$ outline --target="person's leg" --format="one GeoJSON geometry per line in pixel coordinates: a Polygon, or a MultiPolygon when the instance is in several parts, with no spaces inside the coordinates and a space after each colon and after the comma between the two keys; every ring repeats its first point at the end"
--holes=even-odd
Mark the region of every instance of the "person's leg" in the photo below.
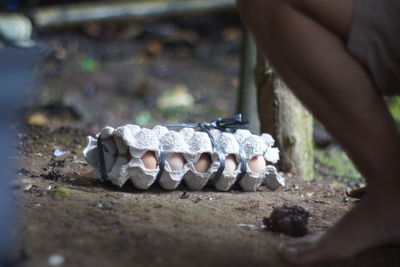
{"type": "Polygon", "coordinates": [[[253,33],[259,45],[271,63],[291,89],[339,141],[347,151],[368,182],[368,193],[361,203],[337,223],[329,232],[316,242],[310,243],[306,246],[290,245],[283,251],[285,258],[294,263],[306,263],[323,260],[349,257],[366,249],[388,243],[400,241],[400,211],[397,207],[400,202],[400,137],[382,98],[365,69],[347,51],[345,44],[350,28],[354,5],[354,0],[340,0],[336,1],[324,0],[238,0],[238,8],[243,20],[253,33]]]}

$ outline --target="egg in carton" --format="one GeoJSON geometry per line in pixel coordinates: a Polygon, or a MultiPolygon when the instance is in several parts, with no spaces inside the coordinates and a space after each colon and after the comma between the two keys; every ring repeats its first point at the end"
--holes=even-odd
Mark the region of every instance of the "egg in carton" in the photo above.
{"type": "Polygon", "coordinates": [[[264,154],[264,159],[266,160],[267,164],[272,163],[269,165],[266,166],[265,177],[263,181],[263,183],[269,190],[274,191],[278,189],[280,187],[285,185],[285,181],[284,177],[280,176],[278,173],[277,169],[272,165],[271,164],[276,164],[278,162],[279,158],[279,149],[275,147],[273,147],[274,143],[274,140],[271,135],[265,133],[261,135],[261,137],[264,141],[265,145],[266,143],[267,148],[264,154]]]}
{"type": "Polygon", "coordinates": [[[195,190],[200,190],[206,185],[217,170],[219,166],[219,160],[218,156],[215,152],[208,134],[205,132],[199,131],[195,131],[190,128],[183,128],[180,132],[184,135],[187,140],[188,145],[190,153],[186,154],[188,171],[184,176],[184,182],[190,189],[195,190]]]}
{"type": "MultiPolygon", "coordinates": [[[[134,125],[127,125],[115,129],[111,127],[104,127],[96,137],[101,138],[105,169],[106,178],[110,180],[113,184],[121,187],[130,179],[135,187],[139,189],[148,189],[155,181],[159,170],[156,159],[160,155],[159,144],[159,140],[157,134],[151,130],[134,125]]],[[[88,144],[84,151],[84,156],[88,162],[94,168],[96,177],[102,178],[98,146],[98,139],[88,137],[88,144]]]]}
{"type": "Polygon", "coordinates": [[[135,134],[127,135],[126,143],[129,147],[129,151],[132,158],[127,165],[122,166],[120,173],[125,181],[130,179],[135,187],[139,189],[148,189],[157,179],[157,175],[160,170],[157,160],[160,156],[160,145],[158,133],[151,129],[143,128],[135,134]]]}
{"type": "Polygon", "coordinates": [[[212,183],[215,188],[220,191],[228,191],[235,183],[240,174],[243,170],[242,166],[243,162],[241,162],[240,147],[239,143],[236,140],[234,134],[222,132],[214,131],[212,133],[214,138],[216,141],[218,148],[222,154],[224,161],[223,171],[218,175],[217,173],[212,179],[212,183]]]}
{"type": "Polygon", "coordinates": [[[169,190],[173,190],[177,188],[181,182],[184,175],[188,170],[187,165],[186,155],[189,154],[189,148],[184,136],[180,133],[175,131],[170,131],[163,135],[160,141],[160,143],[163,155],[163,164],[158,164],[163,167],[159,176],[159,184],[165,189],[169,190]]]}
{"type": "Polygon", "coordinates": [[[246,162],[246,172],[243,177],[239,177],[237,182],[238,182],[244,191],[256,191],[259,186],[263,183],[269,189],[273,191],[284,185],[284,178],[278,174],[276,168],[272,165],[268,165],[269,163],[274,164],[279,160],[279,149],[273,147],[274,143],[274,139],[268,134],[263,134],[260,136],[251,134],[251,132],[247,130],[238,130],[235,134],[236,139],[241,146],[241,157],[245,159],[241,161],[246,162]]]}
{"type": "MultiPolygon", "coordinates": [[[[234,134],[226,133],[216,129],[210,130],[214,144],[207,133],[188,128],[184,128],[178,132],[170,131],[164,126],[155,126],[152,130],[133,125],[128,125],[117,128],[106,127],[96,136],[101,138],[106,176],[114,185],[121,186],[130,178],[134,186],[140,189],[147,189],[158,179],[161,186],[166,189],[172,190],[176,188],[183,178],[188,187],[195,190],[200,190],[210,181],[218,191],[228,191],[236,181],[246,191],[256,191],[262,182],[271,190],[276,190],[279,186],[284,185],[284,178],[278,175],[276,169],[272,164],[265,167],[266,162],[275,163],[279,160],[279,150],[273,147],[274,141],[270,135],[264,133],[261,137],[252,134],[247,130],[237,130],[234,134]],[[160,163],[161,151],[164,157],[162,167],[160,163]],[[221,173],[221,156],[225,162],[221,173]]],[[[93,168],[97,177],[102,177],[97,139],[88,136],[88,144],[84,151],[84,155],[88,162],[93,168]]]]}
{"type": "Polygon", "coordinates": [[[245,191],[256,191],[258,187],[262,184],[265,174],[266,162],[262,155],[266,152],[267,147],[263,139],[259,136],[253,135],[250,131],[244,130],[239,130],[235,133],[235,137],[240,146],[240,154],[243,159],[246,165],[246,171],[237,181],[241,187],[245,191]]]}

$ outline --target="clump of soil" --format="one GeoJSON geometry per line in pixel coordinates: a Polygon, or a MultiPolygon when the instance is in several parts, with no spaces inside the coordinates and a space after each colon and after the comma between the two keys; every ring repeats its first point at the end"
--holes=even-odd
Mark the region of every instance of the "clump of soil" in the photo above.
{"type": "Polygon", "coordinates": [[[63,174],[61,170],[54,168],[52,168],[52,170],[51,168],[47,174],[42,174],[42,177],[45,179],[51,180],[55,180],[57,181],[63,178],[64,175],[63,174]]]}
{"type": "Polygon", "coordinates": [[[64,167],[65,161],[65,159],[61,160],[57,160],[53,158],[52,157],[48,165],[48,166],[43,168],[44,171],[47,171],[47,174],[42,174],[41,176],[45,179],[58,181],[63,179],[64,175],[61,169],[60,168],[64,167]]]}
{"type": "Polygon", "coordinates": [[[264,218],[263,222],[267,229],[265,230],[279,233],[283,233],[290,236],[295,237],[300,237],[306,235],[308,231],[307,228],[308,219],[311,214],[303,208],[296,205],[292,206],[288,206],[284,205],[284,206],[274,209],[271,214],[269,218],[264,218]]]}

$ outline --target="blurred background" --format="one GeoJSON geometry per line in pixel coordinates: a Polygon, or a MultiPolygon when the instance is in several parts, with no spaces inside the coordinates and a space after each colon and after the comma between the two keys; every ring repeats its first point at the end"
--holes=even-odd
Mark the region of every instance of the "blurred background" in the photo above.
{"type": "MultiPolygon", "coordinates": [[[[0,47],[18,46],[26,48],[39,45],[47,48],[47,57],[39,72],[39,81],[33,94],[27,100],[23,110],[23,121],[27,126],[51,128],[70,127],[79,129],[88,134],[95,134],[103,125],[118,126],[129,123],[147,126],[164,123],[205,121],[228,116],[243,110],[238,99],[243,58],[255,57],[242,49],[245,34],[236,12],[233,0],[198,1],[194,0],[130,1],[88,0],[84,1],[60,0],[0,0],[0,47]]],[[[339,147],[320,124],[316,121],[314,133],[317,176],[339,178],[351,182],[361,177],[339,147]]],[[[400,99],[396,97],[387,99],[391,110],[400,126],[400,99]]],[[[255,95],[254,88],[242,88],[246,93],[255,95]]],[[[252,122],[257,130],[257,117],[251,117],[252,122]]],[[[255,106],[252,113],[256,113],[255,106]]]]}
{"type": "MultiPolygon", "coordinates": [[[[164,18],[154,13],[151,1],[144,2],[142,14],[132,14],[133,20],[115,18],[112,13],[119,8],[124,8],[124,1],[108,9],[110,1],[91,1],[98,6],[104,5],[102,20],[86,21],[77,18],[77,22],[61,22],[33,27],[33,42],[45,44],[51,52],[40,74],[41,84],[33,96],[27,118],[29,124],[53,127],[65,126],[86,127],[91,134],[97,132],[100,126],[110,125],[115,126],[131,123],[147,126],[168,122],[193,122],[231,115],[236,111],[236,100],[240,69],[239,59],[242,33],[239,21],[235,13],[232,1],[221,1],[228,7],[210,6],[209,12],[201,10],[208,5],[185,5],[181,7],[174,0],[174,7],[162,6],[168,15],[164,18]],[[179,14],[168,10],[184,8],[184,12],[179,14]]],[[[17,7],[31,14],[36,14],[36,21],[48,14],[32,12],[32,8],[45,8],[50,2],[54,7],[56,1],[2,1],[3,8],[8,6],[17,7]]],[[[78,6],[91,14],[90,6],[78,6]]],[[[59,1],[59,5],[73,1],[59,1]]],[[[53,16],[59,12],[55,7],[53,16]]]]}

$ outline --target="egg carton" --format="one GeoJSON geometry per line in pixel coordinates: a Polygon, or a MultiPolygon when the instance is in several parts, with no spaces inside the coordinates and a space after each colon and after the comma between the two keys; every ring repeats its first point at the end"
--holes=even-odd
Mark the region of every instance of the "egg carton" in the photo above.
{"type": "Polygon", "coordinates": [[[89,165],[93,167],[95,176],[100,179],[109,180],[115,185],[121,187],[130,179],[137,189],[147,189],[156,182],[165,189],[174,191],[183,181],[190,189],[199,190],[208,185],[215,187],[218,191],[227,191],[235,184],[239,184],[244,191],[255,191],[262,184],[272,191],[285,184],[284,178],[278,174],[277,169],[273,166],[279,159],[279,150],[274,146],[274,139],[268,134],[254,135],[248,130],[239,129],[232,133],[225,132],[218,129],[208,129],[204,131],[197,131],[189,126],[177,131],[171,130],[166,127],[158,125],[151,129],[140,127],[136,125],[126,125],[118,128],[104,127],[95,137],[87,136],[88,143],[84,150],[83,154],[89,165]],[[258,162],[262,170],[253,170],[258,162]],[[145,165],[154,161],[154,166],[150,167],[145,165]],[[200,169],[200,162],[204,165],[205,169],[200,169]]]}

